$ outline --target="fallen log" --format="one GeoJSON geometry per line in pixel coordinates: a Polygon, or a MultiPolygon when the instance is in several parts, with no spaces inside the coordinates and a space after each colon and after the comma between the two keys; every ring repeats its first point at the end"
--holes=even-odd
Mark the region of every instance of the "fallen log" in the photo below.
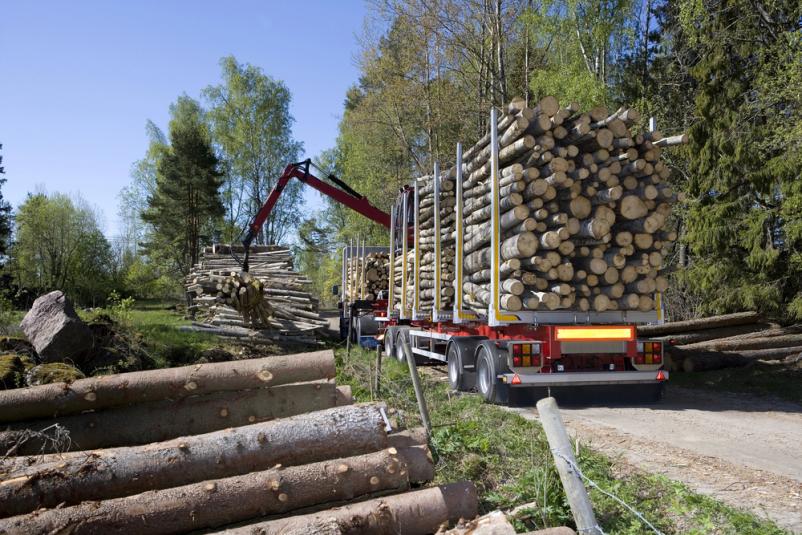
{"type": "Polygon", "coordinates": [[[638,326],[638,336],[656,336],[695,331],[728,326],[742,325],[756,323],[761,319],[757,312],[742,312],[732,314],[674,322],[665,323],[660,325],[650,325],[638,326]]]}
{"type": "Polygon", "coordinates": [[[88,452],[85,456],[33,467],[6,476],[0,483],[0,516],[24,514],[39,508],[126,496],[150,490],[180,486],[194,482],[226,477],[267,469],[278,464],[289,466],[375,451],[388,447],[388,441],[380,408],[376,405],[357,405],[336,408],[278,420],[141,446],[105,449],[88,452]]]}
{"type": "Polygon", "coordinates": [[[742,352],[744,350],[755,350],[798,346],[802,345],[802,334],[791,334],[791,335],[757,338],[751,338],[731,340],[714,340],[680,346],[682,349],[687,351],[696,350],[742,352]]]}
{"type": "Polygon", "coordinates": [[[339,393],[334,383],[302,383],[251,390],[216,392],[200,396],[193,396],[175,401],[167,400],[114,408],[51,419],[12,423],[6,431],[0,431],[0,450],[9,455],[33,455],[58,451],[60,446],[31,432],[58,424],[69,433],[69,451],[85,450],[159,442],[178,437],[194,435],[317,411],[345,404],[337,399],[348,395],[339,393]]]}
{"type": "Polygon", "coordinates": [[[0,520],[0,532],[13,534],[68,532],[74,535],[95,535],[135,533],[163,534],[179,533],[220,526],[267,515],[280,514],[315,505],[352,499],[381,492],[406,490],[411,484],[432,480],[434,472],[431,456],[426,448],[389,449],[383,451],[286,468],[282,467],[225,478],[97,502],[89,502],[69,507],[50,509],[0,520]]]}
{"type": "Polygon", "coordinates": [[[656,337],[652,337],[652,340],[661,341],[669,345],[679,346],[684,345],[712,340],[728,339],[729,338],[743,335],[758,334],[768,328],[771,324],[763,323],[714,328],[697,331],[693,331],[686,333],[679,333],[656,337]]]}
{"type": "Polygon", "coordinates": [[[45,418],[116,406],[169,399],[174,400],[211,392],[239,390],[334,378],[335,372],[334,355],[331,350],[229,362],[202,364],[173,368],[101,376],[78,380],[69,384],[58,383],[4,391],[0,392],[0,423],[45,418]]]}
{"type": "Polygon", "coordinates": [[[454,524],[462,518],[474,518],[479,510],[475,485],[470,482],[460,482],[447,485],[394,495],[352,504],[315,513],[253,523],[223,531],[228,535],[278,535],[292,532],[303,533],[311,526],[335,522],[339,528],[350,535],[364,535],[382,533],[391,533],[395,535],[420,535],[436,533],[443,523],[454,524]]]}

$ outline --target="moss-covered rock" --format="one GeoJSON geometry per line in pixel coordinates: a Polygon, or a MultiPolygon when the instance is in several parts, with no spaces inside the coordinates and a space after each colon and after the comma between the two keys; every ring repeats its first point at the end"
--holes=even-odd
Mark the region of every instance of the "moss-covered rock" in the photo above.
{"type": "Polygon", "coordinates": [[[0,390],[17,388],[25,386],[25,366],[20,356],[15,354],[0,355],[0,390]]]}
{"type": "Polygon", "coordinates": [[[51,363],[41,364],[33,367],[25,374],[27,385],[32,386],[61,382],[69,383],[79,379],[85,378],[84,373],[74,366],[65,363],[55,362],[51,363]]]}

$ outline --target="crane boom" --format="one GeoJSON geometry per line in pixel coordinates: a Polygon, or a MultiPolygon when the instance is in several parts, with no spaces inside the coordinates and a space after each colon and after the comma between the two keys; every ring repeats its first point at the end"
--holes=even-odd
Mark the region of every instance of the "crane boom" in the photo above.
{"type": "Polygon", "coordinates": [[[330,173],[326,178],[338,186],[336,187],[325,182],[310,173],[309,167],[315,165],[308,159],[304,161],[287,165],[275,186],[249,226],[242,243],[244,247],[245,255],[243,266],[243,271],[249,271],[249,254],[250,246],[274,208],[282,192],[291,179],[295,178],[312,187],[324,195],[346,206],[386,228],[390,228],[390,215],[372,205],[368,199],[351,188],[344,182],[330,173]]]}

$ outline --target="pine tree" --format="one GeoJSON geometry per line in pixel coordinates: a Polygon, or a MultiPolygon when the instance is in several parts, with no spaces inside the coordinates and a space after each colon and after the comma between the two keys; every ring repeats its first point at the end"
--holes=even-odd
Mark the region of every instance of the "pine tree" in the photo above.
{"type": "Polygon", "coordinates": [[[169,126],[169,146],[158,156],[156,190],[148,199],[148,205],[142,215],[144,221],[150,224],[152,229],[146,247],[148,256],[160,255],[170,259],[176,272],[185,275],[198,260],[201,246],[207,240],[216,219],[223,216],[224,208],[220,198],[219,189],[222,183],[222,174],[218,168],[219,162],[212,147],[209,133],[199,103],[183,95],[171,108],[171,120],[169,126]]]}

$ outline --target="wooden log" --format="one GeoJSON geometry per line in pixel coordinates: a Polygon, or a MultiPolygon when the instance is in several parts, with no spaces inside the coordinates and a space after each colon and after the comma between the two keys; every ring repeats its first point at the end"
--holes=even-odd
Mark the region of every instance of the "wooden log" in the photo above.
{"type": "Polygon", "coordinates": [[[384,533],[399,535],[424,535],[437,532],[443,524],[452,525],[462,518],[474,518],[478,511],[478,502],[475,485],[469,481],[446,485],[369,500],[319,512],[264,521],[260,520],[243,526],[226,530],[226,535],[283,535],[289,533],[312,533],[309,528],[325,521],[334,523],[350,535],[364,535],[384,533]]]}
{"type": "Polygon", "coordinates": [[[340,405],[335,384],[318,382],[286,385],[252,390],[218,392],[176,400],[157,401],[49,419],[13,423],[0,433],[0,450],[13,455],[32,455],[52,452],[64,446],[33,436],[28,431],[40,431],[57,423],[70,434],[69,451],[85,450],[159,442],[182,436],[197,435],[227,428],[241,426],[326,409],[340,405]]]}
{"type": "Polygon", "coordinates": [[[671,322],[659,325],[652,325],[638,326],[638,334],[641,336],[656,336],[693,331],[698,331],[713,328],[753,324],[758,322],[762,319],[757,312],[741,312],[737,313],[675,322],[671,322]]]}
{"type": "Polygon", "coordinates": [[[75,535],[104,535],[110,533],[144,533],[159,534],[178,533],[216,527],[267,515],[284,514],[299,509],[325,503],[347,500],[382,492],[396,492],[408,489],[411,483],[430,481],[434,475],[431,457],[426,448],[392,449],[367,454],[307,464],[300,466],[283,467],[107,500],[48,510],[0,520],[0,531],[11,534],[34,533],[49,533],[66,530],[75,535]]]}
{"type": "Polygon", "coordinates": [[[693,350],[726,351],[736,351],[766,349],[774,348],[791,347],[802,345],[802,334],[792,334],[788,335],[760,338],[751,338],[736,340],[713,340],[686,345],[681,346],[681,349],[688,351],[693,350]]]}
{"type": "Polygon", "coordinates": [[[83,501],[114,498],[155,489],[174,487],[205,480],[222,478],[270,468],[278,464],[289,466],[375,451],[387,447],[388,441],[379,407],[374,405],[340,407],[283,419],[141,446],[97,450],[82,458],[36,466],[7,476],[0,486],[0,516],[24,514],[42,507],[53,507],[62,503],[69,505],[83,501]]]}
{"type": "Polygon", "coordinates": [[[683,333],[670,334],[659,337],[652,337],[652,339],[664,342],[669,345],[678,346],[713,340],[720,340],[733,338],[737,338],[741,335],[748,334],[752,334],[765,335],[771,324],[761,323],[756,324],[752,324],[732,326],[708,329],[683,333]]]}
{"type": "Polygon", "coordinates": [[[203,364],[174,368],[136,372],[94,377],[75,381],[69,384],[58,383],[4,391],[0,392],[0,422],[9,422],[49,417],[130,404],[168,399],[174,400],[210,392],[239,390],[334,378],[335,372],[333,350],[322,351],[239,361],[203,364]]]}

